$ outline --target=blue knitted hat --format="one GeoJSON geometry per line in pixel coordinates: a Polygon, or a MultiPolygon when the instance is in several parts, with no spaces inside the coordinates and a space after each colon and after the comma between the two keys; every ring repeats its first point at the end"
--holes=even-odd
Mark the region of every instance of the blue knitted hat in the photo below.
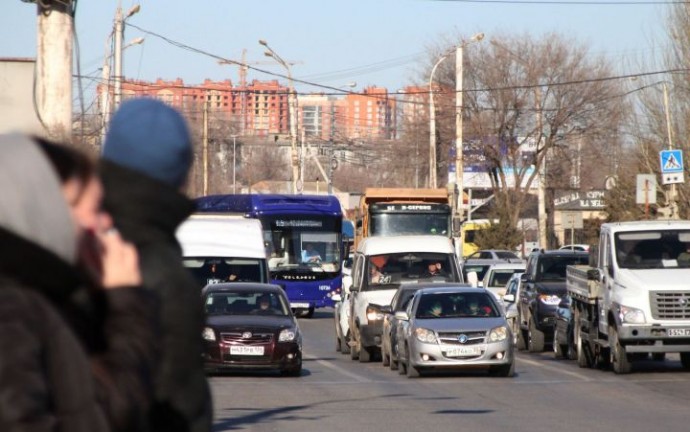
{"type": "Polygon", "coordinates": [[[191,139],[185,120],[179,112],[164,103],[152,98],[140,98],[126,101],[120,107],[112,118],[106,137],[103,150],[103,158],[124,167],[132,169],[177,188],[184,184],[192,162],[193,155],[191,139]]]}

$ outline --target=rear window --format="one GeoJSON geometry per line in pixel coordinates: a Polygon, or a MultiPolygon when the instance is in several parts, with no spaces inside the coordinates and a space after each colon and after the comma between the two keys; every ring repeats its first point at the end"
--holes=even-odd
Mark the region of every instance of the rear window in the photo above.
{"type": "Polygon", "coordinates": [[[478,292],[425,294],[419,300],[416,313],[416,318],[424,319],[447,318],[469,318],[496,317],[500,316],[500,312],[486,291],[481,290],[477,290],[478,292]]]}
{"type": "Polygon", "coordinates": [[[515,254],[511,252],[503,251],[498,251],[497,253],[496,251],[496,256],[500,259],[519,259],[519,257],[515,254]]]}
{"type": "Polygon", "coordinates": [[[495,270],[492,272],[487,284],[486,287],[505,287],[513,274],[518,273],[524,272],[524,269],[502,269],[498,270],[495,270]]]}
{"type": "Polygon", "coordinates": [[[537,265],[536,281],[565,281],[566,277],[566,269],[568,265],[586,265],[589,261],[588,255],[558,256],[547,256],[545,255],[540,258],[537,265]]]}

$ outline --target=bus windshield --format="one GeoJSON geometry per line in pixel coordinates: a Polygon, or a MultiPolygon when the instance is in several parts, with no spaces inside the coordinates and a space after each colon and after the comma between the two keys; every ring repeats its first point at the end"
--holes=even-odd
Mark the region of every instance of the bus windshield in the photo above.
{"type": "Polygon", "coordinates": [[[261,216],[268,258],[269,270],[274,277],[277,273],[321,275],[325,277],[333,277],[333,273],[339,273],[341,265],[341,218],[313,215],[286,215],[282,216],[261,216]]]}
{"type": "Polygon", "coordinates": [[[371,236],[419,235],[437,235],[450,236],[450,219],[448,215],[436,213],[380,213],[371,215],[370,232],[371,236]]]}

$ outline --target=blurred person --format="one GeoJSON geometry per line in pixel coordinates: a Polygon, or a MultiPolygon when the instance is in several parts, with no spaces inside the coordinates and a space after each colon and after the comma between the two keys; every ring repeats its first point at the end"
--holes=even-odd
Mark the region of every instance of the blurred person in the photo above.
{"type": "MultiPolygon", "coordinates": [[[[103,402],[104,387],[99,388],[93,370],[95,366],[87,351],[87,344],[81,341],[67,319],[74,296],[86,281],[76,267],[80,250],[79,243],[84,231],[76,214],[78,205],[68,207],[65,193],[56,171],[34,140],[22,135],[0,135],[0,184],[5,185],[0,196],[0,431],[27,430],[106,431],[116,430],[108,404],[103,402]]],[[[135,250],[120,239],[117,233],[106,234],[107,227],[98,227],[93,233],[103,247],[98,252],[100,282],[107,288],[135,286],[140,282],[135,250]]],[[[108,360],[117,360],[115,356],[107,356],[108,360]]]]}
{"type": "Polygon", "coordinates": [[[97,384],[98,395],[113,430],[130,431],[145,430],[153,392],[152,373],[155,358],[156,306],[154,297],[147,291],[140,289],[141,280],[135,247],[122,240],[113,228],[111,218],[101,210],[103,189],[94,164],[86,155],[70,148],[38,138],[33,138],[48,160],[58,176],[63,194],[76,228],[78,247],[77,268],[84,276],[81,284],[75,289],[69,300],[59,306],[63,315],[79,337],[90,357],[97,384]]]}
{"type": "Polygon", "coordinates": [[[314,247],[311,243],[306,243],[305,248],[301,253],[301,259],[303,263],[312,262],[320,262],[321,258],[319,253],[314,247]]]}
{"type": "Polygon", "coordinates": [[[204,311],[198,287],[192,276],[183,265],[181,250],[175,236],[176,229],[194,210],[194,203],[182,193],[193,159],[191,138],[184,118],[174,109],[155,99],[141,98],[125,101],[113,116],[104,144],[101,167],[105,193],[104,205],[123,238],[135,245],[139,254],[144,287],[156,293],[160,301],[161,311],[160,325],[162,334],[161,359],[156,368],[154,405],[150,414],[152,430],[170,432],[182,431],[203,432],[210,431],[212,423],[211,397],[202,362],[204,311]]]}
{"type": "Polygon", "coordinates": [[[445,272],[443,272],[442,268],[442,264],[439,262],[430,262],[427,267],[426,277],[445,276],[445,272]]]}

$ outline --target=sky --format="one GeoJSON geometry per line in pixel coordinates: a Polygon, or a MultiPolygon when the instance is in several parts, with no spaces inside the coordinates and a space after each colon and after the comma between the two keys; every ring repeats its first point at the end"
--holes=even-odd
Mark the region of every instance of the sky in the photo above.
{"type": "MultiPolygon", "coordinates": [[[[496,35],[528,33],[538,37],[555,31],[589,46],[593,54],[606,56],[623,73],[641,72],[640,59],[654,57],[667,44],[664,27],[668,4],[568,4],[538,3],[411,0],[352,0],[339,2],[332,0],[120,0],[124,12],[137,3],[141,5],[140,12],[130,17],[127,22],[175,41],[224,58],[240,60],[244,48],[249,63],[260,62],[255,67],[282,74],[285,70],[265,57],[257,40],[264,39],[285,61],[296,62],[292,67],[293,77],[337,88],[356,81],[355,91],[370,85],[385,86],[392,92],[418,80],[428,47],[437,44],[444,36],[453,35],[467,39],[479,32],[485,33],[485,41],[496,35]]],[[[183,79],[186,84],[201,84],[205,79],[238,81],[238,67],[218,64],[216,59],[180,48],[128,25],[125,31],[125,43],[137,37],[145,37],[144,44],[130,47],[124,53],[124,73],[126,78],[152,81],[161,78],[165,80],[183,79]]],[[[87,92],[101,75],[107,39],[112,27],[118,0],[79,0],[77,4],[76,29],[79,45],[79,61],[83,86],[87,92]]],[[[36,57],[36,5],[17,0],[0,0],[0,57],[36,57]]],[[[273,79],[268,75],[249,70],[248,79],[273,79]]],[[[297,84],[298,91],[307,92],[320,89],[297,84]]],[[[602,0],[617,3],[623,0],[602,0]]]]}

